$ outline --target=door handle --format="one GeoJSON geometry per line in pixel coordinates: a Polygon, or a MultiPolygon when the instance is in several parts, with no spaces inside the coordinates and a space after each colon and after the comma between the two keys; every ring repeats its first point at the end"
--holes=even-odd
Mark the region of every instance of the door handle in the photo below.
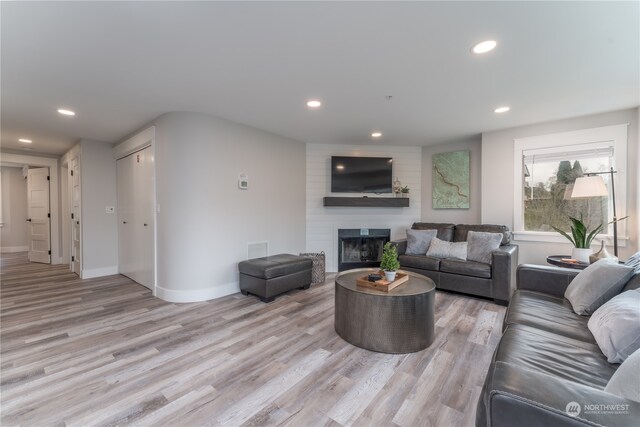
{"type": "Polygon", "coordinates": [[[28,222],[32,222],[32,219],[31,218],[27,218],[26,221],[28,222]]]}

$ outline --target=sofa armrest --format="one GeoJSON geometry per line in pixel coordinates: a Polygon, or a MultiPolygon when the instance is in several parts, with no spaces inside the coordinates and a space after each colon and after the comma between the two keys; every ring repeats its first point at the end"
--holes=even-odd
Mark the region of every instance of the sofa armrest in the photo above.
{"type": "Polygon", "coordinates": [[[492,296],[494,300],[498,300],[508,302],[515,289],[515,282],[516,270],[518,263],[518,246],[510,244],[502,246],[492,252],[492,296]]]}
{"type": "Polygon", "coordinates": [[[629,400],[602,390],[522,368],[503,362],[496,362],[491,368],[478,408],[476,422],[477,426],[497,427],[518,426],[524,427],[533,426],[553,426],[568,427],[601,425],[612,426],[624,426],[635,425],[640,417],[640,403],[629,400]],[[574,411],[570,415],[568,412],[571,407],[574,411]]]}
{"type": "Polygon", "coordinates": [[[396,247],[399,256],[405,254],[407,246],[407,240],[405,239],[401,239],[403,240],[398,240],[390,242],[396,247]]]}
{"type": "Polygon", "coordinates": [[[536,291],[559,297],[563,297],[567,287],[571,281],[580,271],[578,270],[558,267],[539,265],[524,264],[517,267],[517,289],[536,291]]]}

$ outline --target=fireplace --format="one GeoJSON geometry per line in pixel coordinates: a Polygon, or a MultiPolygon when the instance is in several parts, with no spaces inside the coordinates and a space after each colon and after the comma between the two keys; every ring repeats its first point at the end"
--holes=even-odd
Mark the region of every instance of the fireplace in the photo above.
{"type": "Polygon", "coordinates": [[[338,229],[338,271],[342,271],[356,268],[375,267],[379,266],[383,251],[384,244],[390,241],[390,229],[338,229]]]}

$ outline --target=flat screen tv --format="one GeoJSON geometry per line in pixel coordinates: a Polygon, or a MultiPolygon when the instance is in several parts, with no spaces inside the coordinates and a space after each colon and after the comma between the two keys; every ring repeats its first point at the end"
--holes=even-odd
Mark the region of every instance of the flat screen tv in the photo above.
{"type": "Polygon", "coordinates": [[[338,193],[392,193],[392,158],[378,157],[352,157],[332,156],[331,161],[331,192],[338,193]]]}

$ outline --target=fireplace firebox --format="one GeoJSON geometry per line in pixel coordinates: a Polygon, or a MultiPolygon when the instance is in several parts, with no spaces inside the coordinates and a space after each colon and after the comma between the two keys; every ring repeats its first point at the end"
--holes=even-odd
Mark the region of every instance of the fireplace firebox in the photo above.
{"type": "Polygon", "coordinates": [[[383,251],[384,244],[390,241],[390,229],[338,229],[338,271],[342,271],[356,268],[375,267],[379,266],[383,251]]]}

